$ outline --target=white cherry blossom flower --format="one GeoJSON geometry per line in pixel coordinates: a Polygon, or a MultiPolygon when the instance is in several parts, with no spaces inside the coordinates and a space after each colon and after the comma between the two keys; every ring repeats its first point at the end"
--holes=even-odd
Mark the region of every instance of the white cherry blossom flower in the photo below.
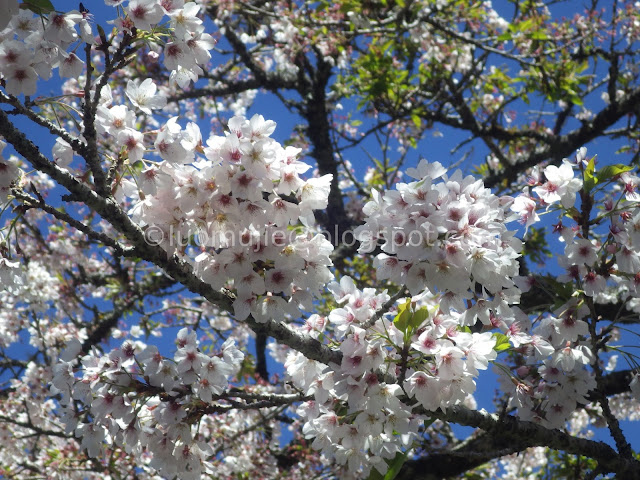
{"type": "Polygon", "coordinates": [[[302,211],[309,210],[322,209],[327,207],[329,191],[333,175],[328,174],[318,178],[312,178],[306,181],[304,185],[301,187],[300,202],[299,206],[302,211]]]}
{"type": "Polygon", "coordinates": [[[0,30],[3,30],[9,23],[14,15],[16,15],[19,11],[19,5],[17,0],[2,0],[0,3],[0,30]]]}
{"type": "Polygon", "coordinates": [[[155,25],[159,23],[164,15],[164,13],[157,0],[130,0],[126,10],[129,16],[134,23],[136,28],[143,30],[151,30],[153,25],[155,25]]]}
{"type": "Polygon", "coordinates": [[[547,182],[540,186],[532,189],[545,203],[550,204],[560,201],[564,208],[569,208],[574,205],[576,193],[582,188],[582,180],[574,177],[573,166],[567,161],[563,161],[559,167],[552,165],[545,167],[544,172],[547,182]]]}
{"type": "Polygon", "coordinates": [[[198,32],[202,30],[202,20],[197,16],[201,6],[192,1],[184,4],[183,8],[176,8],[176,1],[166,2],[166,3],[171,5],[166,6],[161,4],[165,13],[169,14],[171,19],[171,26],[174,30],[174,33],[177,38],[184,38],[189,32],[198,32]],[[172,10],[168,11],[167,6],[172,10]]]}
{"type": "Polygon", "coordinates": [[[567,259],[575,265],[580,265],[593,266],[598,259],[596,248],[592,241],[584,238],[578,238],[565,246],[565,254],[567,259]]]}
{"type": "Polygon", "coordinates": [[[163,109],[166,105],[166,98],[162,93],[157,93],[157,88],[152,79],[147,78],[138,86],[134,81],[130,80],[127,84],[126,94],[130,101],[143,112],[150,115],[152,109],[163,109]]]}
{"type": "Polygon", "coordinates": [[[142,159],[145,152],[144,139],[143,134],[140,132],[131,128],[125,128],[117,134],[116,138],[119,145],[125,149],[128,155],[130,162],[134,163],[142,159]]]}
{"type": "Polygon", "coordinates": [[[69,54],[63,54],[63,58],[64,57],[60,63],[58,70],[60,76],[63,77],[78,78],[81,74],[84,68],[84,63],[74,52],[69,54]]]}
{"type": "Polygon", "coordinates": [[[3,71],[6,83],[6,92],[13,95],[18,95],[22,93],[26,96],[30,96],[36,93],[38,76],[35,70],[31,66],[27,65],[11,64],[3,71]]]}
{"type": "Polygon", "coordinates": [[[520,223],[525,226],[525,235],[529,226],[539,221],[540,219],[536,211],[537,205],[534,199],[532,199],[527,193],[523,193],[516,197],[510,209],[518,214],[520,223]]]}
{"type": "Polygon", "coordinates": [[[44,38],[57,44],[61,44],[73,42],[78,36],[74,27],[83,19],[82,14],[75,10],[67,13],[52,12],[49,16],[47,27],[45,27],[44,38]]]}
{"type": "MultiPolygon", "coordinates": [[[[9,15],[0,14],[2,21],[10,22],[9,24],[12,32],[16,34],[19,39],[23,40],[34,32],[42,30],[42,23],[37,16],[35,16],[30,10],[18,10],[16,7],[16,11],[9,15]]],[[[17,0],[3,0],[10,4],[15,2],[17,6],[17,0]]],[[[0,31],[2,28],[2,22],[0,22],[0,31]]]]}

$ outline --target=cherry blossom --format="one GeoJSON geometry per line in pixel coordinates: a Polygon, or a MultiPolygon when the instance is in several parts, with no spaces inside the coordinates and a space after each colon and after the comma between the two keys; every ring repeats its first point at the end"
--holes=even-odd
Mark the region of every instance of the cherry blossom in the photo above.
{"type": "Polygon", "coordinates": [[[126,93],[132,104],[145,113],[150,114],[152,109],[158,109],[163,108],[166,104],[166,98],[161,94],[156,94],[157,88],[152,79],[148,78],[139,85],[137,85],[132,81],[128,81],[126,93]]]}
{"type": "Polygon", "coordinates": [[[576,193],[581,187],[582,183],[580,179],[574,178],[573,167],[569,162],[565,161],[559,167],[552,165],[547,166],[544,171],[547,182],[539,187],[534,187],[533,191],[540,196],[545,203],[550,204],[560,201],[565,209],[574,205],[576,193]]]}
{"type": "Polygon", "coordinates": [[[164,13],[157,0],[131,0],[127,7],[127,11],[136,28],[143,30],[150,30],[152,26],[158,24],[163,17],[164,13]]]}
{"type": "Polygon", "coordinates": [[[12,17],[19,12],[19,5],[17,0],[4,0],[0,6],[0,24],[0,29],[4,29],[9,23],[12,17]]]}

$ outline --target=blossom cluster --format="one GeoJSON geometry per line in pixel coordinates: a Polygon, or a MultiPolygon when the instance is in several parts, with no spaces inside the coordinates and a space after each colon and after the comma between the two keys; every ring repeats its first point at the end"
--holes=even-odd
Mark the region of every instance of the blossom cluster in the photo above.
{"type": "Polygon", "coordinates": [[[131,217],[136,223],[146,228],[149,240],[160,245],[171,254],[182,255],[191,262],[200,278],[217,289],[224,287],[232,288],[236,291],[235,314],[239,320],[252,314],[258,322],[285,316],[298,317],[301,309],[311,309],[314,296],[320,296],[322,286],[332,279],[330,254],[333,248],[325,236],[308,234],[304,225],[313,225],[314,219],[313,210],[326,208],[331,175],[304,180],[301,175],[311,167],[297,159],[300,149],[282,146],[270,136],[276,124],[256,114],[251,120],[237,116],[230,119],[226,136],[211,136],[203,148],[199,127],[191,122],[183,131],[174,117],[161,127],[155,142],[156,152],[163,160],[144,169],[135,183],[124,179],[121,191],[132,198],[131,217]],[[202,247],[190,256],[188,247],[193,240],[202,247]],[[206,158],[195,155],[202,152],[206,158]]]}
{"type": "MultiPolygon", "coordinates": [[[[54,69],[58,69],[60,77],[77,78],[83,74],[85,64],[72,47],[77,41],[92,45],[102,41],[96,39],[89,10],[62,12],[53,11],[41,16],[28,9],[18,9],[8,6],[3,19],[2,41],[0,45],[0,76],[4,79],[6,92],[15,95],[22,93],[28,96],[36,93],[38,79],[49,80],[54,69]]],[[[198,17],[201,7],[198,3],[181,0],[160,1],[156,0],[130,0],[123,13],[112,22],[122,32],[135,38],[137,31],[150,31],[160,24],[165,16],[169,16],[171,31],[170,39],[163,47],[163,61],[170,73],[170,81],[183,89],[204,74],[203,68],[211,58],[210,50],[214,47],[215,41],[211,35],[205,32],[202,20],[198,17]]],[[[107,1],[111,5],[116,6],[122,3],[107,1]]],[[[114,50],[118,46],[113,43],[108,47],[114,50]]]]}
{"type": "Polygon", "coordinates": [[[439,296],[422,295],[416,302],[411,320],[403,320],[400,312],[392,321],[386,311],[390,297],[386,292],[378,293],[372,288],[358,289],[351,278],[343,277],[340,282],[328,285],[340,307],[331,311],[327,320],[314,314],[306,323],[302,330],[313,336],[332,332],[340,342],[343,363],[328,367],[308,359],[298,352],[290,352],[284,365],[295,385],[308,395],[313,395],[313,400],[303,403],[297,412],[305,421],[303,432],[312,442],[313,447],[332,457],[352,475],[367,475],[372,467],[385,474],[389,462],[397,453],[411,449],[429,412],[459,404],[474,404],[475,378],[497,357],[496,338],[491,332],[473,333],[466,331],[460,321],[460,315],[442,313],[437,302],[439,296]],[[424,409],[419,415],[414,411],[418,405],[424,409]]]}
{"type": "MultiPolygon", "coordinates": [[[[458,171],[449,177],[441,166],[423,161],[417,168],[407,173],[418,181],[408,184],[398,183],[397,190],[374,196],[374,200],[365,206],[366,222],[358,234],[378,235],[383,243],[375,262],[378,277],[406,285],[410,293],[419,299],[429,293],[437,295],[437,310],[429,323],[419,325],[410,343],[415,352],[420,354],[423,367],[408,376],[406,391],[430,411],[460,402],[476,388],[472,378],[497,357],[494,348],[498,339],[503,349],[514,348],[525,355],[525,364],[531,366],[520,371],[524,378],[508,375],[516,390],[513,400],[522,416],[555,427],[563,423],[578,402],[584,403],[586,394],[593,386],[593,379],[585,367],[592,359],[590,348],[582,340],[588,333],[583,317],[588,313],[573,301],[561,306],[556,313],[535,324],[518,307],[523,280],[518,277],[520,243],[503,224],[515,219],[508,210],[519,211],[520,202],[509,197],[498,198],[472,177],[463,178],[458,171]],[[479,321],[485,330],[495,330],[495,334],[465,332],[464,327],[475,327],[479,321]],[[410,241],[415,232],[432,241],[420,244],[410,241]],[[527,375],[535,373],[537,382],[527,375]],[[544,413],[555,408],[555,413],[544,413]]],[[[547,182],[536,189],[544,194],[549,202],[562,201],[565,208],[572,206],[582,181],[574,178],[573,169],[567,164],[561,167],[547,167],[547,182]]],[[[579,250],[582,244],[578,242],[567,247],[579,250]]]]}
{"type": "Polygon", "coordinates": [[[216,410],[213,401],[228,388],[228,380],[239,371],[244,355],[231,340],[225,341],[217,354],[207,354],[199,349],[195,331],[184,328],[177,333],[177,349],[172,359],[162,356],[155,346],[127,340],[119,347],[104,355],[95,350],[81,357],[79,369],[76,358],[81,348],[80,342],[71,340],[53,370],[51,391],[59,396],[67,431],[81,439],[80,449],[86,449],[90,457],[100,457],[107,445],[119,446],[129,453],[150,456],[149,467],[166,477],[200,479],[203,472],[212,473],[208,459],[213,453],[212,447],[200,440],[197,426],[199,418],[216,410]]]}
{"type": "MultiPolygon", "coordinates": [[[[492,364],[518,417],[555,429],[587,422],[574,412],[592,400],[598,370],[614,328],[598,331],[597,305],[612,300],[640,312],[640,179],[618,165],[598,170],[582,148],[574,160],[547,166],[518,197],[496,196],[479,180],[425,161],[391,180],[377,171],[359,187],[345,158],[340,190],[355,198],[346,207],[351,220],[364,223],[354,232],[362,244],[360,253],[382,250],[362,277],[333,282],[331,242],[316,233],[314,211],[327,207],[332,175],[313,179],[299,149],[273,140],[275,123],[260,116],[230,118],[224,134],[203,139],[199,126],[176,115],[196,116],[192,105],[152,79],[166,78],[183,90],[204,76],[214,91],[259,85],[263,79],[316,94],[323,86],[313,70],[322,63],[343,68],[355,50],[344,47],[344,32],[326,26],[352,24],[354,39],[364,32],[384,33],[361,7],[347,13],[332,7],[336,17],[322,19],[322,36],[316,29],[317,14],[300,23],[293,13],[298,6],[262,6],[175,0],[104,0],[117,14],[111,34],[94,36],[90,11],[47,12],[47,2],[0,2],[0,83],[7,94],[35,95],[38,78],[67,77],[64,92],[73,97],[59,109],[46,101],[3,97],[18,115],[38,106],[39,123],[60,135],[51,151],[58,175],[102,202],[113,195],[138,229],[122,229],[103,209],[99,218],[67,203],[59,210],[40,208],[55,182],[36,170],[52,172],[33,161],[29,195],[19,189],[27,181],[15,162],[0,158],[0,212],[13,194],[25,193],[16,223],[27,230],[22,262],[16,261],[0,236],[0,349],[27,339],[36,352],[30,361],[4,361],[0,375],[14,374],[2,396],[0,478],[16,463],[34,476],[58,469],[71,478],[96,478],[101,464],[149,478],[281,476],[279,425],[291,422],[322,456],[290,455],[299,465],[287,470],[292,478],[320,472],[318,465],[338,465],[340,479],[387,473],[391,461],[424,446],[437,410],[446,412],[461,404],[475,409],[474,393],[481,374],[492,364]],[[554,280],[576,290],[555,300],[554,306],[535,316],[518,308],[521,296],[536,280],[520,277],[522,243],[506,225],[515,220],[530,228],[542,209],[563,215],[553,231],[565,245],[557,264],[567,272],[554,280]],[[191,268],[195,275],[233,303],[235,321],[219,306],[166,288],[168,282],[140,283],[156,274],[121,252],[145,252],[139,234],[191,268]],[[166,325],[193,325],[221,341],[199,343],[197,333],[185,327],[178,332],[173,356],[132,338],[104,354],[96,345],[105,315],[96,307],[112,303],[114,317],[136,311],[142,322],[129,330],[136,339],[154,323],[146,315],[166,318],[166,325]],[[269,335],[294,334],[299,350],[279,346],[290,382],[272,382],[263,371],[237,388],[229,384],[252,370],[240,349],[250,335],[251,315],[269,335]],[[236,52],[228,65],[208,70],[215,39],[204,30],[204,9],[236,52]],[[395,190],[371,193],[373,200],[362,206],[363,190],[396,182],[395,190]],[[142,64],[118,73],[138,49],[144,51],[142,64]],[[324,316],[309,313],[325,307],[328,289],[337,305],[324,316]],[[67,226],[48,229],[46,239],[40,230],[50,218],[67,226]],[[316,64],[300,62],[309,49],[318,55],[316,64]],[[358,288],[356,283],[374,278],[379,288],[358,288]],[[68,454],[83,466],[63,470],[68,454]],[[97,244],[124,245],[96,255],[97,244]],[[272,21],[254,26],[264,10],[272,21]],[[325,365],[308,357],[342,359],[325,365]],[[119,89],[111,80],[134,77],[119,89]],[[160,60],[170,72],[166,75],[155,67],[160,60]],[[287,407],[297,419],[281,416],[287,407]],[[236,37],[235,27],[251,27],[236,37]],[[109,184],[100,185],[102,167],[109,184]]],[[[471,71],[477,47],[464,39],[476,29],[485,29],[491,37],[508,37],[521,52],[533,47],[532,36],[519,34],[484,0],[485,24],[459,17],[469,31],[448,40],[436,17],[405,24],[407,39],[419,48],[417,72],[429,64],[453,76],[471,71]]],[[[479,71],[487,86],[469,106],[489,118],[504,110],[511,94],[479,71]]],[[[424,130],[419,117],[395,121],[388,127],[402,154],[424,130]]],[[[617,417],[637,418],[640,375],[635,372],[625,399],[612,399],[610,407],[617,417]]],[[[516,479],[545,462],[542,448],[521,463],[505,458],[504,475],[516,479]]],[[[258,90],[248,90],[203,104],[246,110],[258,90]]],[[[360,120],[346,116],[342,132],[358,142],[367,135],[356,127],[360,120]]],[[[343,95],[338,88],[327,93],[325,107],[338,110],[343,95]]],[[[433,17],[448,3],[436,0],[419,13],[433,17]]],[[[127,326],[105,323],[119,342],[127,326]]],[[[533,135],[530,147],[511,149],[522,158],[536,144],[533,135]]],[[[587,408],[596,419],[605,416],[597,404],[587,408]]],[[[611,104],[625,102],[625,91],[618,90],[611,104]]],[[[390,69],[403,66],[394,55],[390,69]]],[[[74,190],[67,200],[83,200],[74,190]]]]}
{"type": "MultiPolygon", "coordinates": [[[[456,305],[459,311],[464,311],[463,300],[471,298],[477,284],[485,296],[494,295],[514,287],[512,278],[518,274],[518,259],[521,242],[504,225],[509,216],[505,200],[496,196],[478,180],[470,176],[463,178],[459,170],[449,177],[444,167],[436,162],[431,164],[423,160],[416,169],[408,169],[407,174],[418,181],[397,184],[395,191],[373,192],[373,200],[365,205],[366,223],[356,230],[356,236],[364,241],[372,238],[380,240],[383,253],[376,257],[374,264],[379,279],[387,279],[399,285],[406,285],[413,296],[425,291],[445,293],[446,305],[456,305]],[[441,177],[442,181],[433,183],[441,177]]],[[[370,248],[364,243],[360,249],[370,248]]]]}
{"type": "MultiPolygon", "coordinates": [[[[540,198],[534,199],[527,190],[514,200],[511,209],[518,214],[520,223],[527,227],[541,220],[535,211],[541,207],[567,212],[576,220],[580,219],[576,207],[576,195],[588,180],[593,189],[590,193],[602,206],[590,223],[594,225],[609,225],[601,232],[594,227],[587,236],[579,225],[571,226],[561,219],[554,227],[554,232],[564,244],[564,255],[558,256],[558,265],[567,272],[557,276],[557,282],[574,283],[582,295],[573,297],[548,314],[537,319],[529,345],[515,345],[523,356],[517,372],[518,379],[504,379],[505,390],[514,392],[510,404],[518,407],[519,415],[523,418],[536,421],[550,427],[560,428],[578,405],[588,403],[588,393],[596,387],[594,375],[585,367],[595,361],[588,321],[593,315],[590,304],[622,300],[632,309],[639,305],[637,287],[640,268],[640,244],[637,233],[640,216],[640,197],[636,191],[640,179],[620,166],[606,166],[599,171],[595,170],[595,158],[588,160],[586,148],[581,148],[576,154],[575,161],[564,160],[560,166],[549,165],[543,169],[545,181],[539,183],[532,191],[540,198]],[[574,175],[576,167],[582,172],[584,179],[574,175]]],[[[524,293],[533,286],[529,278],[517,278],[517,282],[524,293]]],[[[589,203],[578,206],[583,210],[589,208],[589,203]]]]}
{"type": "MultiPolygon", "coordinates": [[[[20,175],[20,170],[14,163],[5,159],[0,155],[0,208],[8,201],[12,183],[19,179],[20,175]]],[[[1,154],[6,146],[5,142],[0,140],[0,154],[1,154]]]]}
{"type": "MultiPolygon", "coordinates": [[[[393,326],[378,319],[375,328],[369,332],[353,324],[366,323],[389,298],[386,293],[376,294],[374,289],[368,288],[363,291],[355,289],[349,277],[343,277],[341,285],[351,285],[350,294],[336,294],[341,287],[337,283],[331,286],[336,297],[347,303],[344,308],[329,317],[329,321],[346,336],[340,346],[343,356],[342,364],[329,367],[309,359],[299,352],[289,352],[285,363],[285,367],[295,386],[314,398],[298,406],[297,413],[305,422],[302,431],[306,438],[312,439],[312,447],[333,458],[345,468],[345,475],[368,475],[372,468],[384,474],[388,467],[387,460],[393,459],[398,452],[410,448],[424,419],[412,413],[411,408],[402,402],[403,389],[397,384],[392,362],[398,358],[394,351],[386,347],[389,343],[379,336],[379,330],[393,326]],[[352,314],[358,315],[358,320],[349,319],[352,314]]],[[[313,315],[302,328],[314,337],[320,335],[328,324],[325,318],[313,315]]]]}
{"type": "Polygon", "coordinates": [[[29,96],[36,93],[38,79],[48,80],[52,77],[53,69],[57,67],[61,77],[78,77],[84,69],[84,62],[72,51],[67,51],[74,42],[79,40],[93,45],[94,35],[87,15],[76,10],[65,13],[52,12],[44,21],[31,11],[26,9],[15,12],[2,34],[3,40],[0,44],[0,74],[6,83],[6,92],[15,95],[22,93],[29,96]]]}
{"type": "MultiPolygon", "coordinates": [[[[289,352],[284,365],[295,386],[312,399],[298,406],[297,413],[304,419],[303,434],[312,440],[312,446],[356,476],[367,475],[372,467],[384,474],[390,459],[411,449],[429,412],[461,404],[474,405],[473,395],[480,371],[495,363],[520,417],[551,427],[562,427],[578,404],[585,404],[596,382],[587,367],[593,360],[584,305],[576,297],[542,318],[532,320],[516,306],[528,282],[518,276],[519,243],[504,223],[531,214],[530,197],[496,197],[478,181],[457,172],[450,176],[441,165],[424,162],[407,173],[418,181],[397,184],[397,190],[378,194],[364,207],[365,223],[357,233],[361,238],[380,238],[382,252],[374,261],[378,277],[405,286],[413,297],[404,304],[390,306],[388,293],[369,288],[360,291],[348,276],[328,286],[339,306],[325,318],[313,314],[301,329],[309,336],[335,338],[342,355],[342,364],[327,366],[307,358],[303,352],[289,352]],[[517,371],[498,363],[498,352],[510,351],[520,357],[517,371]],[[429,241],[414,243],[412,233],[421,232],[429,241]]],[[[294,224],[312,225],[314,209],[326,207],[329,178],[305,180],[299,177],[308,167],[297,159],[298,149],[284,148],[269,137],[276,125],[256,115],[250,120],[234,116],[225,136],[211,136],[204,147],[196,124],[182,128],[174,117],[156,132],[155,152],[163,161],[146,165],[134,181],[122,179],[119,199],[130,198],[130,216],[147,231],[160,227],[162,248],[191,262],[202,279],[217,288],[234,288],[237,295],[236,317],[252,314],[258,321],[285,316],[298,317],[305,298],[317,295],[330,279],[330,245],[323,237],[304,234],[280,235],[294,224]],[[199,251],[175,241],[176,231],[185,238],[203,237],[199,251]],[[274,244],[260,241],[273,231],[281,232],[274,244]]],[[[57,367],[54,386],[68,403],[69,397],[83,401],[97,421],[72,424],[90,455],[100,454],[103,443],[126,446],[135,443],[155,458],[182,458],[177,470],[153,459],[151,467],[164,474],[192,475],[207,470],[212,453],[193,432],[172,437],[161,427],[162,440],[138,435],[122,441],[134,417],[122,412],[138,409],[142,424],[161,423],[169,406],[179,411],[168,424],[181,426],[183,420],[202,413],[225,390],[227,378],[238,370],[228,364],[215,366],[218,375],[210,378],[202,372],[200,353],[184,329],[178,337],[185,341],[172,361],[163,358],[156,349],[128,343],[102,359],[83,357],[83,380],[75,377],[70,362],[57,367]],[[113,363],[120,376],[124,349],[136,360],[127,365],[142,373],[108,383],[122,389],[91,382],[86,372],[113,363]],[[105,398],[117,397],[127,409],[95,414],[105,398]]],[[[548,180],[533,190],[546,199],[542,207],[559,203],[563,209],[572,208],[582,181],[573,177],[573,167],[567,163],[544,171],[548,180]]],[[[564,260],[571,269],[593,269],[598,253],[594,243],[562,229],[568,247],[564,260]]],[[[138,96],[134,88],[151,89],[151,83],[130,88],[128,96],[139,108],[154,105],[154,94],[138,96]]],[[[141,160],[149,152],[141,141],[141,160]]],[[[582,280],[568,275],[565,281],[582,280]]]]}

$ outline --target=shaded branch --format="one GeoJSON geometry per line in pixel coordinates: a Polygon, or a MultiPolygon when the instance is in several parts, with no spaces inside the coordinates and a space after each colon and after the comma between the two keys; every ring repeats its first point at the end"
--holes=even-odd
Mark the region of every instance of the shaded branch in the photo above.
{"type": "MultiPolygon", "coordinates": [[[[525,441],[517,441],[507,436],[502,435],[500,430],[494,431],[483,431],[475,433],[472,437],[448,450],[432,451],[422,457],[407,461],[400,474],[397,478],[409,480],[439,480],[446,477],[454,477],[481,466],[490,461],[504,456],[523,451],[531,446],[525,441]]],[[[601,391],[607,396],[612,396],[630,391],[629,384],[632,378],[632,370],[624,370],[610,373],[602,377],[600,385],[601,391]]],[[[588,401],[597,402],[593,391],[587,397],[588,401]]]]}
{"type": "Polygon", "coordinates": [[[453,406],[446,411],[428,412],[421,408],[417,409],[419,413],[462,425],[479,428],[488,433],[490,437],[482,436],[467,443],[463,449],[449,453],[440,452],[407,463],[403,471],[397,478],[404,479],[429,480],[457,475],[481,465],[491,459],[520,451],[530,447],[543,446],[573,454],[587,456],[596,460],[604,472],[615,472],[623,478],[631,480],[640,478],[640,464],[637,460],[624,458],[605,443],[572,436],[558,430],[551,430],[534,423],[520,420],[511,416],[500,416],[482,411],[473,411],[461,406],[453,406]]]}
{"type": "MultiPolygon", "coordinates": [[[[486,177],[484,183],[486,187],[491,188],[505,182],[509,184],[515,181],[520,173],[546,160],[550,160],[554,164],[560,163],[563,159],[571,156],[580,147],[600,136],[610,127],[626,115],[634,114],[640,101],[640,86],[628,94],[620,101],[611,103],[596,115],[592,120],[583,123],[581,127],[561,136],[550,136],[540,139],[546,144],[531,155],[525,160],[512,165],[505,166],[502,170],[486,177]]],[[[481,132],[482,135],[489,135],[493,132],[500,131],[495,129],[481,132]]]]}

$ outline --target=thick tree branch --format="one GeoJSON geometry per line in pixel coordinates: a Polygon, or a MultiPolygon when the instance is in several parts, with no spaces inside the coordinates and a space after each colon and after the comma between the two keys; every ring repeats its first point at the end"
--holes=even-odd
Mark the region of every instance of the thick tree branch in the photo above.
{"type": "Polygon", "coordinates": [[[170,102],[179,101],[186,99],[191,99],[214,98],[237,94],[256,89],[262,88],[263,84],[256,78],[244,80],[237,80],[229,84],[210,85],[202,88],[196,88],[189,90],[183,91],[176,95],[166,99],[170,102]]]}
{"type": "MultiPolygon", "coordinates": [[[[536,276],[535,281],[530,290],[521,295],[519,308],[528,313],[534,313],[543,311],[553,305],[558,301],[558,297],[552,293],[553,287],[555,281],[552,277],[536,276]],[[546,286],[548,282],[552,282],[549,287],[546,286]]],[[[640,315],[636,312],[627,309],[625,301],[616,303],[596,304],[594,306],[598,321],[608,321],[617,324],[636,324],[640,323],[640,315]]]]}
{"type": "MultiPolygon", "coordinates": [[[[415,476],[409,476],[405,473],[397,478],[433,479],[451,475],[451,470],[455,470],[459,473],[480,465],[493,458],[536,446],[543,446],[573,454],[586,456],[595,459],[604,472],[615,472],[622,478],[631,480],[640,478],[640,462],[634,459],[624,458],[605,443],[572,436],[558,430],[550,430],[531,422],[522,421],[512,416],[500,416],[482,411],[473,411],[461,406],[453,406],[446,411],[428,412],[418,408],[416,412],[459,424],[482,429],[498,440],[491,445],[491,449],[487,454],[469,455],[461,458],[460,452],[444,457],[439,453],[408,465],[405,471],[415,476]],[[453,468],[447,471],[442,470],[433,476],[434,471],[426,469],[427,464],[438,472],[438,464],[454,466],[458,462],[461,469],[453,468]]],[[[478,451],[483,452],[484,448],[478,451]]]]}
{"type": "Polygon", "coordinates": [[[352,243],[350,228],[353,226],[345,211],[342,193],[339,187],[339,177],[338,166],[330,135],[331,127],[326,95],[329,80],[332,74],[331,66],[318,56],[316,60],[317,64],[310,91],[301,93],[308,98],[302,114],[307,122],[307,135],[313,147],[310,155],[316,160],[320,175],[332,174],[333,178],[326,212],[326,216],[319,216],[320,221],[325,229],[333,236],[332,242],[335,246],[344,243],[352,243]]]}
{"type": "MultiPolygon", "coordinates": [[[[471,438],[447,450],[429,452],[424,456],[406,462],[398,478],[404,480],[439,480],[443,478],[458,476],[465,472],[476,468],[490,461],[503,456],[523,451],[530,446],[525,441],[517,441],[512,438],[501,435],[501,431],[483,431],[477,433],[471,438]]],[[[602,377],[601,390],[607,396],[617,395],[629,391],[629,384],[632,378],[632,370],[625,370],[610,373],[602,377]]],[[[587,398],[593,402],[597,402],[593,391],[587,398]]]]}
{"type": "Polygon", "coordinates": [[[17,199],[21,201],[26,208],[36,208],[40,209],[72,227],[104,245],[113,249],[115,255],[120,256],[126,256],[134,251],[122,245],[104,233],[97,232],[90,227],[72,217],[68,214],[57,209],[45,203],[42,198],[35,199],[21,190],[13,189],[12,193],[17,199]]]}
{"type": "Polygon", "coordinates": [[[268,382],[269,376],[267,365],[266,354],[267,336],[262,330],[256,333],[255,345],[256,349],[256,366],[255,368],[256,372],[261,379],[268,382]]]}
{"type": "MultiPolygon", "coordinates": [[[[640,87],[638,87],[618,102],[612,102],[595,116],[592,120],[584,122],[581,127],[566,134],[544,139],[542,146],[525,160],[509,166],[505,166],[502,170],[485,178],[484,183],[486,187],[492,188],[504,182],[508,184],[514,181],[520,173],[544,161],[549,160],[556,165],[564,159],[571,156],[580,147],[600,136],[609,128],[626,115],[634,114],[640,101],[640,87]]],[[[491,131],[481,133],[490,135],[491,131]]]]}

